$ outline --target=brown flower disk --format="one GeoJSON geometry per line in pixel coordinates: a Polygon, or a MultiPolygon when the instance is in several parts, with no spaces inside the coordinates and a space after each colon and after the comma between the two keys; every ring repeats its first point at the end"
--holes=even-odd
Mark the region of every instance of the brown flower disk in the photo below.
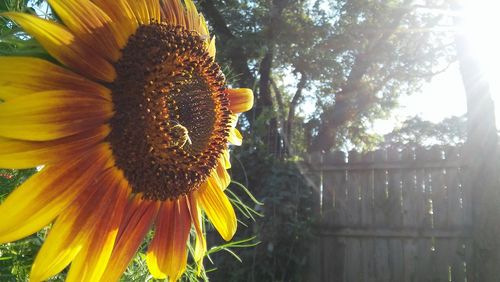
{"type": "Polygon", "coordinates": [[[153,24],[139,27],[122,51],[122,57],[115,65],[118,77],[111,85],[115,114],[111,122],[112,130],[109,139],[117,166],[122,169],[134,192],[143,194],[145,198],[159,200],[174,199],[196,189],[211,173],[223,151],[227,146],[227,137],[230,127],[230,123],[227,94],[223,91],[225,80],[220,68],[207,53],[204,40],[193,32],[188,31],[182,27],[163,24],[153,24]]]}

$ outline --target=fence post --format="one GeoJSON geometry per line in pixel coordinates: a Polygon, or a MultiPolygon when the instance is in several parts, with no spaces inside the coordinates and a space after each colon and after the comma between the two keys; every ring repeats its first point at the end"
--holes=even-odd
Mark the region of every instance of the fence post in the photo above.
{"type": "MultiPolygon", "coordinates": [[[[346,182],[346,175],[344,169],[328,170],[324,175],[324,201],[323,226],[329,230],[333,227],[337,227],[345,222],[346,182]]],[[[344,277],[345,261],[345,242],[344,238],[332,237],[325,237],[324,243],[328,243],[323,249],[325,253],[324,266],[325,273],[322,281],[334,281],[340,277],[344,277]]],[[[345,165],[345,153],[340,151],[325,154],[325,167],[333,167],[341,165],[345,165]]]]}
{"type": "MultiPolygon", "coordinates": [[[[360,203],[360,193],[361,179],[359,170],[354,170],[346,169],[347,177],[347,186],[346,184],[347,199],[345,208],[346,212],[346,220],[345,225],[350,226],[359,227],[361,218],[360,215],[361,210],[360,203]]],[[[345,268],[345,275],[346,281],[363,281],[363,274],[360,270],[361,266],[362,266],[360,253],[362,249],[361,242],[364,239],[355,237],[345,238],[346,249],[345,268]]],[[[348,153],[348,166],[357,165],[361,164],[361,155],[353,150],[348,153]]]]}
{"type": "MultiPolygon", "coordinates": [[[[387,187],[388,193],[387,207],[386,208],[388,220],[388,226],[397,230],[401,230],[403,226],[402,197],[402,168],[393,168],[387,171],[387,179],[388,183],[387,187]]],[[[390,277],[390,281],[404,281],[404,266],[403,268],[404,259],[403,246],[404,240],[399,238],[394,238],[389,241],[389,255],[390,277]]],[[[387,159],[390,164],[397,163],[401,164],[401,154],[398,148],[387,148],[387,159]]]]}
{"type": "MultiPolygon", "coordinates": [[[[360,191],[361,201],[361,226],[366,227],[374,227],[373,199],[373,189],[374,171],[366,169],[359,172],[361,180],[361,187],[360,191]]],[[[374,281],[376,276],[374,258],[374,238],[363,238],[361,242],[361,260],[363,277],[363,281],[374,281]]],[[[362,155],[362,160],[364,164],[374,164],[374,152],[368,152],[362,155]]]]}
{"type": "MultiPolygon", "coordinates": [[[[460,176],[460,169],[457,167],[447,167],[446,172],[446,181],[448,215],[446,225],[448,228],[457,229],[461,229],[470,228],[465,226],[464,217],[465,219],[464,201],[469,201],[470,197],[464,199],[460,176]]],[[[470,240],[462,238],[450,238],[448,245],[449,250],[447,254],[451,261],[451,270],[450,272],[452,281],[465,281],[466,275],[466,264],[468,260],[466,258],[466,253],[470,253],[470,240]]],[[[458,148],[449,146],[445,148],[445,157],[447,162],[459,164],[459,157],[458,148]]]]}
{"type": "MultiPolygon", "coordinates": [[[[419,214],[421,211],[419,207],[423,204],[421,189],[418,189],[416,179],[416,169],[406,169],[402,177],[402,187],[403,223],[403,227],[409,230],[416,229],[418,225],[419,214]]],[[[403,269],[404,273],[404,277],[403,281],[417,282],[418,275],[417,271],[418,259],[417,252],[419,243],[417,238],[409,238],[404,241],[403,251],[404,255],[404,265],[403,269]]],[[[413,148],[405,148],[401,153],[401,158],[404,163],[410,164],[415,163],[415,152],[413,148]]]]}
{"type": "MultiPolygon", "coordinates": [[[[431,215],[432,229],[437,230],[442,230],[446,229],[446,224],[448,217],[448,212],[446,199],[447,197],[447,188],[445,182],[445,174],[446,172],[444,160],[444,152],[442,148],[434,145],[428,152],[428,156],[427,160],[432,161],[437,164],[442,163],[443,167],[429,169],[428,173],[430,177],[430,183],[429,192],[432,205],[432,213],[431,215]]],[[[449,251],[449,238],[433,238],[433,247],[431,255],[433,281],[448,281],[451,263],[451,259],[447,254],[449,251]]]]}
{"type": "Polygon", "coordinates": [[[312,197],[313,195],[313,211],[314,221],[316,225],[313,231],[313,237],[310,243],[309,251],[308,270],[309,268],[308,279],[310,281],[323,281],[322,277],[323,271],[323,251],[322,251],[324,238],[319,229],[321,228],[322,201],[323,179],[323,152],[313,152],[306,161],[310,170],[308,174],[310,178],[309,181],[313,190],[312,197]]]}

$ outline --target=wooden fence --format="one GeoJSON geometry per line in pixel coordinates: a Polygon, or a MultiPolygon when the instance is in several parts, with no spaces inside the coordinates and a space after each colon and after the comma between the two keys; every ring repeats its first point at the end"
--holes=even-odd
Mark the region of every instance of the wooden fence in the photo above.
{"type": "Polygon", "coordinates": [[[419,148],[405,150],[401,152],[395,149],[381,150],[361,155],[355,152],[349,152],[348,156],[341,152],[313,155],[308,162],[311,166],[311,179],[317,192],[315,202],[318,220],[314,239],[311,244],[309,281],[330,281],[347,282],[370,281],[393,282],[412,281],[418,282],[435,281],[467,281],[467,267],[471,259],[470,234],[471,217],[470,198],[470,190],[462,185],[463,166],[457,148],[433,148],[429,150],[419,148]]]}

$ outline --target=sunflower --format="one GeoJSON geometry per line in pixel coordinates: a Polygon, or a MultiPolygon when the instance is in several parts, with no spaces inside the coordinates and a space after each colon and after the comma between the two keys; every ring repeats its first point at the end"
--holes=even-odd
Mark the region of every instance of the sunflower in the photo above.
{"type": "Polygon", "coordinates": [[[54,60],[50,61],[32,57],[0,57],[0,138],[0,167],[14,169],[44,166],[41,170],[12,192],[0,206],[0,243],[10,242],[27,236],[52,223],[50,231],[33,264],[30,276],[31,281],[46,280],[70,265],[67,281],[114,281],[119,279],[150,229],[154,228],[154,236],[147,250],[147,265],[154,278],[178,280],[186,268],[188,251],[186,246],[192,227],[195,241],[193,259],[201,265],[206,249],[202,219],[202,211],[226,241],[231,239],[237,228],[235,213],[224,191],[230,181],[228,144],[241,145],[241,135],[235,127],[238,114],[252,108],[253,96],[250,89],[226,89],[224,75],[215,61],[215,40],[210,36],[204,19],[190,0],[185,0],[185,6],[178,0],[47,0],[63,24],[20,13],[9,12],[1,14],[15,22],[38,41],[54,60]]]}

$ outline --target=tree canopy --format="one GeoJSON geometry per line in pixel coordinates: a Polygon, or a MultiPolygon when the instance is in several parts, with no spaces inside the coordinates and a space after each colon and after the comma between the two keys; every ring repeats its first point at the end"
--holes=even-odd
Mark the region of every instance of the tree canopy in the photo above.
{"type": "Polygon", "coordinates": [[[465,143],[467,128],[466,120],[465,116],[455,116],[447,118],[438,123],[434,123],[422,119],[421,117],[415,116],[403,122],[403,124],[384,136],[384,146],[400,147],[400,148],[416,146],[430,146],[434,145],[447,146],[461,146],[465,143]]]}
{"type": "Polygon", "coordinates": [[[258,1],[239,0],[223,1],[204,0],[199,3],[218,40],[218,60],[229,66],[232,72],[232,83],[238,86],[255,88],[256,104],[254,110],[246,115],[245,129],[256,133],[251,137],[257,142],[266,146],[269,152],[276,153],[285,151],[322,150],[328,151],[346,142],[359,143],[369,139],[365,130],[373,119],[386,116],[389,110],[397,105],[397,97],[411,93],[418,89],[422,82],[445,68],[455,57],[452,34],[439,26],[446,26],[450,19],[434,11],[448,9],[446,2],[436,1],[429,7],[425,1],[422,5],[406,0],[380,1],[300,1],[280,0],[258,1]],[[315,107],[307,116],[303,112],[304,106],[315,107]]]}

